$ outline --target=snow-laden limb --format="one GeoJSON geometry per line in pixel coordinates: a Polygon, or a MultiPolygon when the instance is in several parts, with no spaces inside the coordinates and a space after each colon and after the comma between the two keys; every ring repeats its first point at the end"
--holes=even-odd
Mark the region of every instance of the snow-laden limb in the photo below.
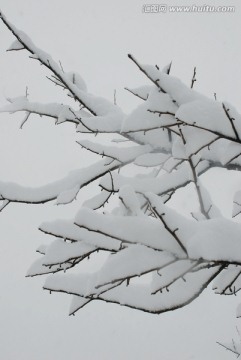
{"type": "Polygon", "coordinates": [[[80,189],[79,183],[72,188],[65,191],[62,191],[57,197],[56,204],[58,205],[62,204],[66,204],[70,203],[74,200],[75,200],[77,196],[80,189]]]}
{"type": "MultiPolygon", "coordinates": [[[[201,150],[208,148],[219,139],[219,136],[201,129],[197,129],[192,127],[186,126],[180,126],[179,129],[181,129],[183,136],[185,140],[185,153],[187,157],[198,154],[202,154],[201,150]]],[[[174,146],[177,146],[176,145],[175,141],[173,144],[172,152],[174,152],[174,146]]],[[[176,155],[180,157],[180,155],[177,150],[175,155],[172,156],[176,156],[176,155]]],[[[180,142],[180,138],[176,138],[176,143],[179,139],[180,142]]]]}
{"type": "Polygon", "coordinates": [[[109,236],[105,236],[104,234],[93,232],[88,231],[87,229],[81,228],[73,223],[73,221],[67,220],[56,220],[52,222],[46,222],[42,224],[39,229],[44,233],[72,241],[82,241],[87,244],[91,246],[96,246],[96,248],[105,250],[114,251],[118,251],[121,247],[121,241],[116,239],[109,236]]]}
{"type": "Polygon", "coordinates": [[[63,292],[84,297],[88,299],[97,299],[118,304],[156,314],[176,309],[184,306],[188,304],[200,295],[200,294],[218,274],[222,269],[220,266],[212,269],[203,269],[196,273],[187,273],[185,282],[180,278],[173,286],[172,291],[167,291],[153,295],[151,291],[150,285],[139,285],[131,283],[127,286],[123,283],[118,283],[118,285],[101,293],[100,289],[95,289],[95,275],[87,274],[80,275],[72,274],[54,275],[48,277],[43,288],[52,291],[63,292]]]}
{"type": "Polygon", "coordinates": [[[88,256],[97,249],[95,246],[86,244],[87,243],[81,242],[77,242],[71,243],[61,240],[56,240],[53,242],[47,247],[43,262],[43,265],[48,266],[56,265],[64,263],[68,261],[88,256]]]}
{"type": "Polygon", "coordinates": [[[53,60],[51,56],[42,50],[35,46],[31,39],[22,31],[18,30],[15,26],[8,21],[1,11],[0,13],[0,17],[3,22],[12,33],[18,41],[32,56],[35,59],[48,68],[53,74],[68,90],[77,101],[82,105],[91,113],[94,115],[102,115],[108,111],[110,104],[107,100],[101,99],[95,102],[95,97],[90,96],[84,91],[78,87],[79,83],[75,83],[68,73],[64,73],[60,66],[53,60]]]}
{"type": "Polygon", "coordinates": [[[155,215],[160,221],[163,225],[166,230],[172,237],[185,254],[187,255],[187,246],[186,248],[187,239],[192,236],[194,232],[196,227],[196,223],[185,218],[167,206],[163,203],[160,197],[152,193],[146,193],[145,196],[150,205],[151,209],[153,209],[155,215]]]}
{"type": "MultiPolygon", "coordinates": [[[[87,86],[83,78],[76,72],[71,71],[69,72],[65,72],[65,74],[73,84],[75,84],[78,88],[79,89],[85,91],[83,92],[87,92],[87,86]]],[[[48,79],[55,83],[57,85],[64,87],[62,83],[59,79],[52,75],[52,77],[48,79]]],[[[71,94],[70,95],[71,97],[71,94]]]]}
{"type": "Polygon", "coordinates": [[[57,78],[83,106],[87,109],[92,113],[94,112],[81,98],[82,92],[69,78],[69,76],[65,74],[58,64],[54,61],[50,55],[45,52],[34,45],[32,41],[24,32],[19,30],[12,24],[5,17],[1,11],[0,13],[0,17],[3,22],[16,38],[20,44],[22,44],[23,48],[27,50],[31,54],[34,59],[38,60],[49,69],[50,69],[57,78]]]}
{"type": "MultiPolygon", "coordinates": [[[[43,104],[35,102],[29,102],[26,97],[19,97],[17,98],[8,99],[9,104],[5,105],[0,108],[0,112],[9,112],[11,113],[24,111],[30,114],[36,114],[53,118],[56,120],[56,124],[59,124],[65,121],[72,122],[79,125],[79,121],[76,119],[71,111],[69,106],[56,103],[43,104]]],[[[83,115],[83,109],[80,113],[83,115]]]]}
{"type": "MultiPolygon", "coordinates": [[[[93,115],[97,118],[94,120],[100,123],[104,121],[105,125],[110,122],[119,123],[119,129],[124,115],[121,109],[107,100],[103,98],[95,96],[86,92],[86,87],[84,81],[79,75],[74,72],[65,73],[59,64],[54,61],[51,56],[42,50],[35,46],[31,39],[22,31],[18,30],[15,26],[8,21],[4,15],[0,11],[0,18],[3,22],[16,38],[19,44],[31,54],[31,57],[37,60],[51,71],[53,76],[54,82],[63,86],[70,94],[80,104],[93,115]]],[[[83,121],[84,127],[86,127],[85,122],[89,120],[87,116],[83,121]]],[[[64,115],[64,119],[60,116],[59,122],[65,121],[65,113],[64,115]]],[[[99,132],[98,128],[95,128],[90,131],[99,132]]],[[[81,119],[76,115],[76,120],[80,120],[81,123],[81,119]]]]}
{"type": "Polygon", "coordinates": [[[172,262],[167,266],[153,273],[153,277],[151,285],[152,294],[156,294],[158,292],[162,292],[164,289],[169,290],[169,286],[170,286],[180,278],[185,280],[185,275],[193,269],[198,263],[197,261],[192,261],[188,259],[186,260],[179,260],[172,262]]]}
{"type": "MultiPolygon", "coordinates": [[[[33,204],[44,203],[58,198],[58,203],[67,203],[74,199],[79,189],[87,185],[93,181],[101,177],[110,171],[117,169],[119,166],[120,162],[115,160],[111,162],[109,159],[104,159],[86,168],[83,168],[79,170],[72,171],[64,178],[46,185],[34,188],[26,187],[13,183],[0,181],[0,192],[2,199],[14,202],[32,203],[33,204]]],[[[130,154],[128,162],[133,160],[132,154],[130,154]]]]}
{"type": "MultiPolygon", "coordinates": [[[[107,112],[106,115],[98,116],[91,116],[87,111],[83,109],[75,111],[69,106],[55,103],[43,104],[35,102],[29,102],[26,96],[23,96],[15,98],[8,98],[9,104],[5,105],[0,108],[0,112],[9,112],[11,113],[24,111],[30,114],[37,114],[41,116],[45,116],[49,117],[54,118],[57,125],[67,121],[68,122],[76,123],[78,132],[97,133],[111,133],[115,132],[119,133],[121,130],[122,119],[124,115],[119,109],[110,107],[110,112],[107,112]]],[[[96,102],[101,102],[101,99],[95,98],[96,102]]],[[[94,98],[93,94],[89,96],[94,98]]]]}
{"type": "Polygon", "coordinates": [[[50,266],[48,267],[43,264],[43,258],[39,258],[41,259],[37,259],[30,267],[27,272],[26,277],[32,277],[36,276],[49,274],[51,273],[55,273],[61,271],[65,271],[68,269],[73,267],[75,265],[71,262],[65,263],[61,265],[57,264],[57,265],[50,266]]]}
{"type": "Polygon", "coordinates": [[[109,114],[105,116],[101,117],[96,116],[94,117],[85,116],[79,115],[76,111],[75,116],[76,121],[78,121],[77,132],[86,133],[92,133],[96,134],[101,133],[120,133],[121,131],[122,119],[122,115],[120,116],[113,116],[113,114],[109,114]]]}
{"type": "Polygon", "coordinates": [[[117,173],[113,173],[113,179],[114,187],[112,187],[112,183],[107,175],[102,178],[100,182],[100,186],[104,189],[108,191],[119,191],[120,187],[128,184],[132,186],[135,191],[139,193],[143,193],[147,192],[151,189],[153,193],[158,194],[164,194],[169,192],[173,190],[177,190],[178,188],[183,187],[192,181],[191,173],[188,165],[185,163],[178,167],[176,171],[172,172],[169,174],[165,174],[160,177],[131,177],[123,176],[117,173]]]}
{"type": "Polygon", "coordinates": [[[96,273],[88,273],[74,274],[64,273],[63,276],[58,276],[55,273],[54,276],[49,276],[46,280],[43,288],[51,291],[62,292],[91,299],[97,298],[98,296],[115,287],[120,285],[123,281],[120,281],[114,284],[109,284],[97,289],[95,285],[96,285],[96,273]]]}
{"type": "Polygon", "coordinates": [[[176,123],[175,114],[177,107],[172,101],[169,95],[159,92],[154,88],[150,93],[148,99],[143,103],[136,108],[130,115],[126,117],[123,123],[122,130],[123,133],[130,133],[135,132],[148,131],[161,128],[165,126],[169,126],[176,123]],[[156,112],[159,112],[157,117],[156,112]]]}
{"type": "MultiPolygon", "coordinates": [[[[214,143],[218,139],[216,138],[207,141],[204,137],[204,143],[199,144],[199,147],[197,151],[190,154],[188,154],[187,140],[188,136],[184,131],[184,127],[178,124],[179,138],[176,138],[173,144],[172,153],[173,157],[187,162],[188,166],[189,165],[192,176],[192,181],[194,184],[196,191],[199,203],[200,212],[205,219],[210,219],[210,215],[209,213],[212,208],[212,205],[208,193],[202,186],[199,179],[198,174],[197,166],[202,160],[199,151],[214,143]]],[[[214,210],[214,216],[218,212],[214,210]]]]}
{"type": "MultiPolygon", "coordinates": [[[[83,203],[83,206],[91,209],[96,210],[100,208],[105,206],[112,194],[113,193],[103,190],[102,191],[93,197],[87,200],[83,203]]],[[[112,176],[111,174],[110,172],[110,176],[112,176]]]]}
{"type": "Polygon", "coordinates": [[[221,138],[224,138],[240,143],[241,125],[241,117],[234,108],[234,111],[237,116],[237,119],[231,118],[229,114],[230,110],[224,103],[220,103],[216,101],[206,99],[204,100],[198,100],[186,103],[179,107],[178,111],[176,113],[176,118],[183,123],[196,128],[197,129],[205,130],[221,138]]]}
{"type": "Polygon", "coordinates": [[[146,153],[148,153],[152,151],[152,147],[150,145],[146,145],[140,146],[142,145],[124,148],[120,148],[116,146],[109,146],[96,143],[86,140],[81,140],[76,142],[79,144],[84,148],[99,155],[108,157],[114,160],[116,160],[122,163],[128,162],[131,154],[133,159],[142,155],[146,153]]]}
{"type": "MultiPolygon", "coordinates": [[[[126,216],[124,217],[98,214],[83,208],[75,220],[78,224],[91,232],[100,234],[121,241],[122,245],[116,255],[110,255],[99,272],[94,275],[87,274],[77,278],[72,276],[54,277],[47,281],[44,288],[54,291],[65,292],[89,298],[100,299],[118,303],[145,311],[158,313],[183,306],[197,296],[206,287],[209,282],[225,269],[231,259],[235,259],[240,265],[240,241],[238,240],[240,232],[240,224],[236,230],[236,247],[231,243],[231,247],[236,255],[231,253],[229,239],[226,234],[230,232],[231,221],[219,219],[198,222],[186,219],[161,202],[159,197],[150,193],[145,195],[156,212],[161,214],[165,220],[162,226],[163,234],[158,235],[160,243],[164,235],[170,246],[170,235],[178,248],[180,244],[175,237],[178,233],[178,239],[184,242],[189,258],[185,258],[182,253],[173,250],[157,251],[153,245],[153,237],[148,241],[143,239],[146,235],[142,232],[148,227],[142,221],[146,218],[141,217],[142,225],[139,220],[133,224],[125,222],[131,218],[138,219],[138,217],[126,216]],[[149,299],[148,292],[158,295],[159,290],[163,294],[170,293],[175,297],[176,288],[182,284],[190,281],[191,293],[187,292],[183,300],[177,306],[177,300],[173,303],[172,297],[167,294],[169,306],[163,308],[163,297],[160,301],[161,306],[149,299]],[[140,290],[146,301],[145,308],[141,300],[133,299],[135,291],[139,292],[140,287],[129,283],[130,279],[150,272],[153,273],[153,282],[150,286],[142,286],[140,290]],[[219,241],[220,250],[219,255],[203,253],[202,245],[205,239],[217,254],[218,245],[213,243],[219,241]],[[100,289],[109,284],[116,284],[114,299],[112,290],[105,290],[100,294],[100,289]],[[132,293],[129,289],[125,290],[121,284],[125,279],[130,288],[136,288],[132,293]],[[202,280],[199,284],[199,277],[201,273],[210,274],[202,280]],[[193,282],[200,287],[193,292],[193,282]],[[138,243],[134,242],[132,238],[138,238],[138,243]],[[132,228],[129,224],[134,225],[132,228]]],[[[218,280],[221,286],[233,286],[238,277],[235,272],[235,276],[223,277],[227,281],[218,280]]],[[[159,219],[150,219],[152,235],[158,234],[154,224],[159,219]]],[[[204,248],[208,247],[204,243],[204,248]]]]}
{"type": "Polygon", "coordinates": [[[75,219],[75,224],[94,233],[95,232],[99,233],[108,237],[115,238],[125,244],[141,244],[156,250],[164,250],[181,257],[185,257],[185,255],[174,238],[159,220],[141,216],[118,216],[107,214],[108,215],[101,214],[89,209],[82,208],[78,213],[75,219]]]}
{"type": "Polygon", "coordinates": [[[166,230],[170,233],[180,246],[186,250],[190,259],[202,259],[208,262],[232,263],[241,264],[241,244],[240,237],[241,225],[225,218],[221,217],[197,222],[186,218],[172,209],[162,202],[161,198],[156,195],[151,193],[144,194],[155,213],[163,224],[166,230]]]}
{"type": "Polygon", "coordinates": [[[175,259],[171,254],[154,250],[141,245],[137,245],[135,246],[130,246],[127,248],[120,251],[116,254],[110,255],[100,270],[98,274],[95,287],[98,288],[105,285],[119,281],[146,274],[165,266],[171,262],[175,259]]]}
{"type": "Polygon", "coordinates": [[[161,92],[169,94],[174,102],[180,105],[199,99],[207,99],[206,97],[191,89],[180,81],[180,80],[164,72],[159,70],[156,66],[140,64],[133,56],[129,54],[129,57],[138,67],[157,87],[161,92]]]}
{"type": "Polygon", "coordinates": [[[123,285],[109,291],[99,297],[99,298],[108,302],[119,303],[119,304],[133,308],[140,309],[147,312],[156,313],[160,313],[173,310],[184,306],[188,304],[200,295],[200,294],[209,284],[213,279],[220,272],[221,268],[219,266],[218,269],[214,269],[206,270],[208,269],[201,270],[196,274],[188,274],[185,282],[181,279],[173,285],[172,291],[167,291],[164,293],[158,293],[153,296],[150,292],[150,287],[147,285],[137,285],[131,284],[127,287],[123,285]]]}

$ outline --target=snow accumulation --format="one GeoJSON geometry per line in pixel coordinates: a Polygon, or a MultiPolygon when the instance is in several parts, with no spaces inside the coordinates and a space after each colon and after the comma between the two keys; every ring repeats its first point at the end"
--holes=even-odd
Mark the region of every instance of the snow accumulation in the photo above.
{"type": "MultiPolygon", "coordinates": [[[[0,211],[4,211],[10,202],[39,203],[55,200],[55,204],[68,204],[75,200],[80,201],[80,189],[98,180],[101,191],[84,202],[73,220],[57,220],[40,224],[40,230],[56,238],[51,244],[39,247],[37,251],[41,256],[29,269],[27,276],[49,274],[43,288],[53,291],[65,292],[73,295],[70,311],[71,315],[94,299],[116,303],[149,312],[158,313],[175,309],[190,303],[213,281],[213,290],[219,294],[234,294],[241,289],[241,225],[230,218],[225,218],[215,204],[209,191],[202,183],[202,174],[215,166],[231,170],[241,170],[241,116],[231,104],[210,99],[190,88],[170,74],[171,63],[162,70],[155,66],[139,64],[133,56],[128,56],[146,76],[151,84],[136,88],[126,88],[131,94],[139,98],[140,105],[127,116],[117,105],[105,99],[88,93],[86,83],[76,71],[66,72],[46,53],[34,45],[28,36],[14,27],[2,14],[1,19],[11,30],[16,39],[8,50],[15,51],[27,50],[33,58],[52,71],[51,81],[67,91],[66,104],[42,104],[29,101],[26,96],[8,99],[9,103],[1,108],[1,112],[13,112],[24,111],[27,117],[32,113],[54,118],[56,125],[66,122],[75,123],[77,132],[88,133],[88,140],[82,137],[78,142],[82,147],[102,158],[95,163],[71,172],[62,179],[37,188],[20,186],[14,183],[0,181],[0,211]],[[182,187],[195,192],[197,202],[192,213],[185,216],[171,207],[168,200],[173,199],[182,187]],[[80,271],[71,272],[66,270],[76,268],[80,262],[96,256],[104,261],[99,270],[91,273],[80,271]],[[90,134],[117,138],[110,146],[96,140],[89,141],[90,134]],[[74,106],[68,106],[69,96],[75,100],[74,106]]],[[[241,213],[241,190],[234,195],[233,217],[241,213]]],[[[236,314],[241,314],[240,306],[236,314]]]]}

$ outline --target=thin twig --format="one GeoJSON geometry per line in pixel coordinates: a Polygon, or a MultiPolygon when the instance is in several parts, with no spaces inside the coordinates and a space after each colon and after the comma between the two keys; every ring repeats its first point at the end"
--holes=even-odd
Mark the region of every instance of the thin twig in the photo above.
{"type": "Polygon", "coordinates": [[[225,105],[224,104],[223,102],[222,105],[222,106],[227,117],[231,124],[233,130],[237,139],[240,140],[239,135],[236,128],[234,124],[235,118],[231,117],[229,113],[230,109],[227,109],[225,105]]]}
{"type": "Polygon", "coordinates": [[[194,67],[193,78],[192,76],[191,86],[191,90],[193,88],[194,84],[197,80],[196,79],[196,67],[194,67]]]}

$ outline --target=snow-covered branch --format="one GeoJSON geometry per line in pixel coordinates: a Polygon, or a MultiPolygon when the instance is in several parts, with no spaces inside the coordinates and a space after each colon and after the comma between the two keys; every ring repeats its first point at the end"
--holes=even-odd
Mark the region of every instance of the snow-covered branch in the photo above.
{"type": "MultiPolygon", "coordinates": [[[[38,249],[40,257],[29,269],[27,276],[50,274],[43,288],[74,295],[69,314],[74,313],[92,301],[97,300],[114,303],[157,314],[179,308],[190,303],[212,282],[214,292],[221,295],[235,295],[241,288],[241,225],[223,216],[213,201],[209,189],[203,185],[202,175],[214,167],[241,171],[241,116],[231,104],[210,99],[192,89],[196,79],[196,68],[191,81],[191,88],[170,74],[171,64],[163,68],[141,64],[133,55],[128,55],[130,59],[151,83],[138,88],[125,88],[141,100],[140,105],[127,115],[115,103],[88,93],[84,79],[74,71],[67,72],[46,53],[35,46],[29,37],[9,22],[0,11],[0,18],[16,39],[8,50],[13,52],[27,50],[32,58],[37,60],[52,73],[46,77],[55,85],[67,90],[65,105],[56,103],[44,104],[29,101],[27,96],[12,99],[0,109],[1,112],[25,112],[24,122],[33,114],[54,118],[56,123],[68,122],[76,124],[76,131],[83,133],[78,143],[84,149],[105,158],[85,168],[79,168],[58,181],[39,187],[26,187],[0,180],[0,211],[7,211],[10,202],[39,204],[54,200],[58,205],[70,203],[78,197],[79,190],[98,180],[101,190],[84,202],[76,216],[71,220],[57,220],[41,224],[39,230],[53,237],[53,242],[38,249]],[[193,211],[186,216],[170,207],[170,198],[174,204],[179,190],[184,188],[188,194],[194,190],[196,198],[193,211]],[[77,272],[79,264],[90,259],[90,263],[97,258],[104,265],[96,272],[85,273],[82,269],[77,272]],[[110,136],[114,136],[112,145],[103,144],[103,139],[110,140],[110,136]],[[76,101],[77,107],[68,105],[69,96],[76,101]],[[95,140],[96,134],[101,134],[102,143],[95,140]],[[73,267],[77,268],[75,274],[67,271],[73,267]],[[88,140],[82,137],[88,132],[88,140]]],[[[233,216],[238,216],[241,211],[241,190],[235,194],[233,216]]]]}

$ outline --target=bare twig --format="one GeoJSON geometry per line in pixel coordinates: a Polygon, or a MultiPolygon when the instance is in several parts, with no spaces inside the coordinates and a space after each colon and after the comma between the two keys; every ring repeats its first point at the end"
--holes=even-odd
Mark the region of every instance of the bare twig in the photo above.
{"type": "Polygon", "coordinates": [[[229,113],[230,109],[226,108],[227,107],[223,104],[225,103],[222,103],[223,108],[226,115],[231,124],[233,130],[237,139],[240,141],[239,135],[236,128],[234,124],[235,118],[231,117],[229,113]]]}
{"type": "Polygon", "coordinates": [[[116,89],[114,89],[114,105],[117,105],[116,93],[116,89]]]}
{"type": "Polygon", "coordinates": [[[31,113],[29,112],[27,112],[20,126],[20,129],[22,129],[24,125],[27,121],[29,118],[31,113]]]}
{"type": "Polygon", "coordinates": [[[175,113],[167,111],[152,110],[148,109],[146,110],[151,113],[158,114],[160,118],[161,115],[171,115],[175,117],[175,113]]]}
{"type": "Polygon", "coordinates": [[[235,354],[236,356],[237,354],[237,359],[240,355],[240,353],[235,349],[237,348],[233,349],[235,348],[232,349],[232,348],[221,343],[217,341],[216,343],[221,346],[225,348],[226,350],[231,352],[235,354]]]}
{"type": "Polygon", "coordinates": [[[193,78],[192,76],[191,86],[191,90],[193,88],[194,84],[197,80],[196,79],[196,67],[194,67],[193,78]]]}
{"type": "Polygon", "coordinates": [[[124,89],[128,91],[129,92],[142,100],[147,100],[148,96],[147,97],[143,97],[136,93],[132,90],[126,87],[124,89]]]}

